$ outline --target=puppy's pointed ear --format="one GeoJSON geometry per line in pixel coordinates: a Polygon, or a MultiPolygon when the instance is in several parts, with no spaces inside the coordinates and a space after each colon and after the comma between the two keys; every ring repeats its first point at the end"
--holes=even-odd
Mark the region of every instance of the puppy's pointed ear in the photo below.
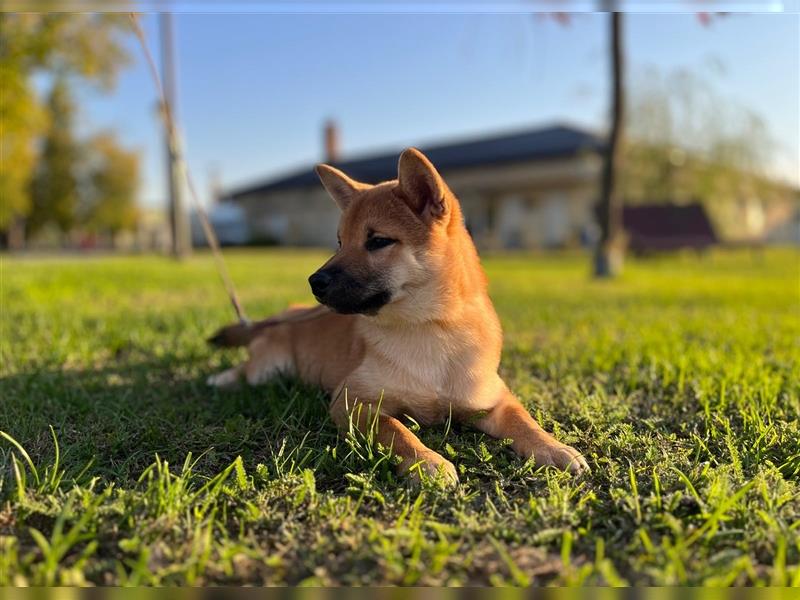
{"type": "Polygon", "coordinates": [[[324,187],[342,211],[346,210],[356,192],[369,188],[369,185],[353,180],[339,170],[326,164],[318,164],[315,169],[324,187]]]}
{"type": "Polygon", "coordinates": [[[428,222],[444,217],[449,211],[448,189],[442,178],[428,159],[417,149],[412,147],[407,149],[400,155],[398,167],[398,184],[402,197],[413,211],[428,222]]]}

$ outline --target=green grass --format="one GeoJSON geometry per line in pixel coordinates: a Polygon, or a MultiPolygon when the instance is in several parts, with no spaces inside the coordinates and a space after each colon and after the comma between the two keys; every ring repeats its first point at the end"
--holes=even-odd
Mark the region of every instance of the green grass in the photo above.
{"type": "MultiPolygon", "coordinates": [[[[544,426],[585,453],[593,471],[582,479],[524,462],[505,445],[465,427],[443,425],[418,431],[424,442],[457,464],[462,483],[457,490],[415,489],[394,474],[390,458],[364,440],[338,433],[327,416],[325,395],[288,378],[226,394],[204,387],[205,376],[242,358],[240,352],[212,352],[202,340],[218,326],[231,321],[231,313],[208,255],[178,265],[160,258],[3,259],[0,427],[11,439],[0,438],[0,584],[533,584],[800,584],[800,296],[797,255],[787,250],[761,254],[719,253],[630,262],[620,281],[596,282],[588,277],[588,259],[575,255],[498,256],[485,260],[493,297],[506,331],[502,374],[544,426]]],[[[260,317],[309,296],[305,277],[324,260],[321,252],[232,252],[227,256],[249,314],[260,317]]]]}

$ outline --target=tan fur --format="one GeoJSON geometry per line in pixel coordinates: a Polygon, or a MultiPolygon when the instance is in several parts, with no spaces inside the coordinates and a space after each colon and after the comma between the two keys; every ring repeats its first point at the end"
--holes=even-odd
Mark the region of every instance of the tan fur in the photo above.
{"type": "Polygon", "coordinates": [[[399,158],[398,179],[373,186],[354,181],[325,164],[317,168],[324,185],[343,211],[339,229],[341,248],[324,266],[344,269],[369,282],[375,281],[391,290],[391,300],[373,315],[324,312],[307,318],[287,322],[272,318],[272,325],[258,332],[249,344],[250,359],[243,365],[210,378],[211,385],[229,386],[243,376],[250,384],[258,384],[280,371],[287,371],[332,393],[331,416],[340,427],[347,427],[351,419],[363,430],[370,426],[369,415],[377,418],[377,439],[402,458],[401,469],[443,475],[447,481],[458,481],[454,465],[427,447],[398,420],[406,414],[425,424],[441,422],[451,415],[497,438],[512,438],[514,450],[524,457],[534,456],[538,465],[554,465],[577,473],[588,468],[582,456],[544,431],[511,393],[498,375],[502,338],[500,324],[487,292],[487,282],[474,246],[464,226],[458,201],[427,159],[416,149],[407,149],[399,158]],[[372,253],[365,249],[365,240],[370,233],[399,241],[372,253]]]}

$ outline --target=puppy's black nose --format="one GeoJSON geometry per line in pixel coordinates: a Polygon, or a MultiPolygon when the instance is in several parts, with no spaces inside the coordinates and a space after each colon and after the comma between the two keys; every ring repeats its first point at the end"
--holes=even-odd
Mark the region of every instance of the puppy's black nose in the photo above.
{"type": "Polygon", "coordinates": [[[333,279],[332,275],[328,272],[324,270],[316,272],[309,277],[309,281],[313,294],[318,297],[322,297],[330,285],[333,279]]]}

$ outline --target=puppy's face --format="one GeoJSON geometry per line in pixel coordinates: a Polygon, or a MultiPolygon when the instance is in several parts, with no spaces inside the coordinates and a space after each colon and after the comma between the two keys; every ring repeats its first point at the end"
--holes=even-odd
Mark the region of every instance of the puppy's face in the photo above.
{"type": "Polygon", "coordinates": [[[332,167],[320,165],[317,169],[324,186],[342,210],[338,232],[339,246],[337,253],[309,278],[311,289],[318,301],[341,313],[377,314],[385,306],[399,303],[429,286],[438,277],[437,258],[447,241],[446,222],[455,199],[429,161],[416,149],[408,149],[400,156],[398,179],[373,186],[357,182],[332,167]]]}

